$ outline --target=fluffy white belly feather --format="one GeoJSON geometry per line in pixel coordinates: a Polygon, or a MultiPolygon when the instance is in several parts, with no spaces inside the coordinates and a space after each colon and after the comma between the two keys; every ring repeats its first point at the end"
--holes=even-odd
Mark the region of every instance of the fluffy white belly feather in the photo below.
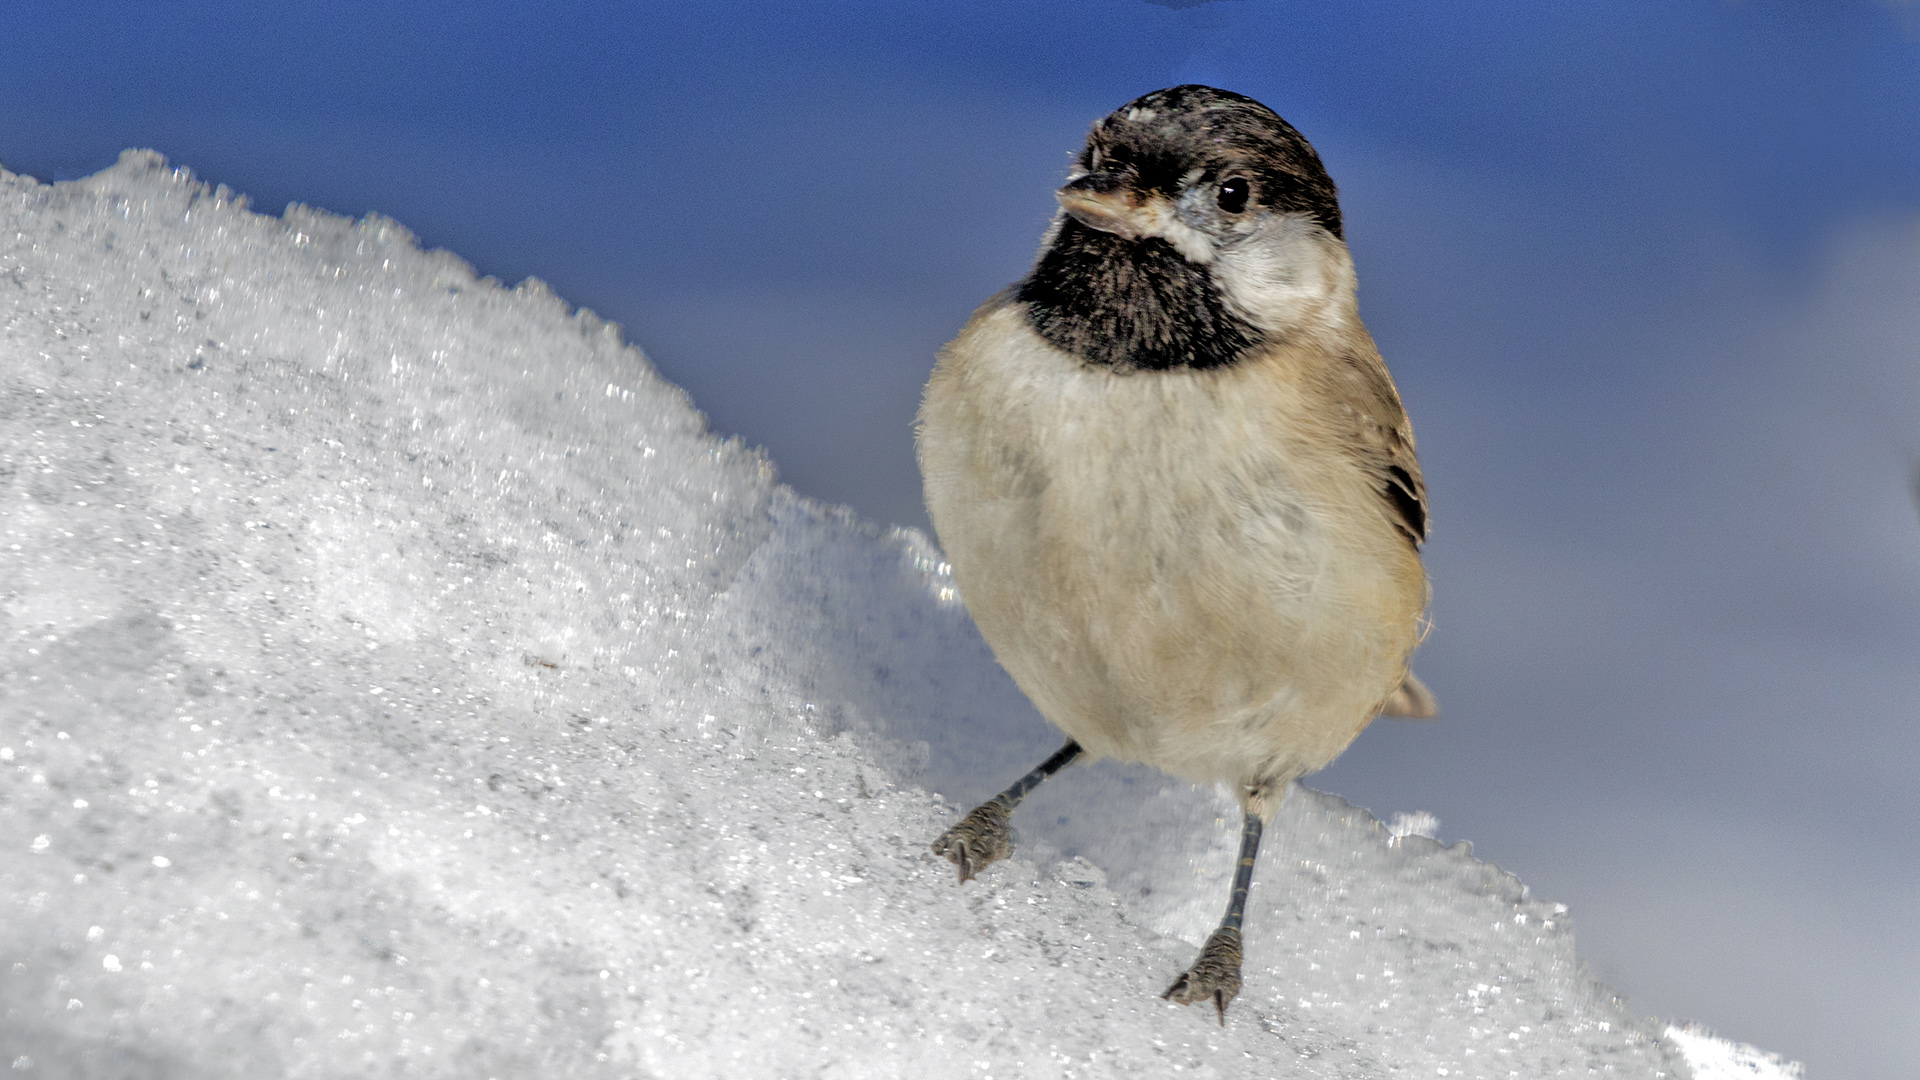
{"type": "Polygon", "coordinates": [[[1405,677],[1427,592],[1419,561],[1355,463],[1329,450],[1327,404],[1307,399],[1303,379],[1248,378],[1254,364],[1293,362],[1283,350],[1228,368],[1128,374],[1090,366],[1052,347],[1028,328],[1019,304],[990,301],[942,355],[920,413],[920,448],[928,505],[964,601],[995,654],[1044,715],[1093,754],[1146,763],[1197,782],[1227,782],[1259,804],[1275,805],[1286,781],[1324,767],[1348,745],[1405,677]]]}

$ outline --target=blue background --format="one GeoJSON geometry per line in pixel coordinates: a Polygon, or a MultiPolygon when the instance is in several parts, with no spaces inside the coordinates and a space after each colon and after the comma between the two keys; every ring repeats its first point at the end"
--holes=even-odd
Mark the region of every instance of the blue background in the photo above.
{"type": "Polygon", "coordinates": [[[872,4],[60,4],[9,0],[0,11],[0,162],[48,181],[96,172],[127,146],[152,147],[272,212],[294,200],[353,215],[379,211],[508,282],[537,274],[569,300],[617,321],[724,431],[767,447],[790,483],[881,520],[922,525],[910,422],[933,353],[979,301],[1023,272],[1054,206],[1050,193],[1091,121],[1140,92],[1203,81],[1261,98],[1308,135],[1340,185],[1367,318],[1409,402],[1432,492],[1435,629],[1417,664],[1445,708],[1440,724],[1379,724],[1315,784],[1385,813],[1420,808],[1573,913],[1588,962],[1641,1007],[1804,1059],[1820,1080],[1901,1075],[1919,1056],[1920,798],[1920,526],[1910,496],[1920,444],[1920,39],[1913,7],[1865,2],[1309,4],[1234,0],[1181,8],[1144,3],[872,4]]]}

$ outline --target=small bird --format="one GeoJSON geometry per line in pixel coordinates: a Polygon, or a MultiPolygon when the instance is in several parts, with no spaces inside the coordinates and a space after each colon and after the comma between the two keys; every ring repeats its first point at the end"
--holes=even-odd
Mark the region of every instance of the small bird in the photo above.
{"type": "Polygon", "coordinates": [[[927,505],[965,605],[1004,668],[1068,741],[1056,754],[939,838],[932,849],[956,864],[961,883],[1012,851],[1009,815],[1031,789],[1082,754],[1148,764],[1197,783],[1230,785],[1243,809],[1242,844],[1226,917],[1163,998],[1214,1003],[1221,1019],[1241,987],[1242,920],[1260,838],[1293,780],[1328,765],[1376,715],[1433,716],[1435,701],[1408,669],[1430,595],[1418,548],[1428,536],[1427,500],[1410,425],[1387,369],[1360,317],[1335,187],[1310,143],[1270,108],[1233,92],[1186,84],[1140,96],[1097,123],[1056,197],[1060,206],[1027,277],[988,300],[940,354],[919,411],[917,445],[927,505]]]}

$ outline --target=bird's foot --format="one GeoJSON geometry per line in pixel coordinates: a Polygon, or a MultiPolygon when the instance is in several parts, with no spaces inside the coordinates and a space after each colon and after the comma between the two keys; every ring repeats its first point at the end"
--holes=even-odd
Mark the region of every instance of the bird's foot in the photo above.
{"type": "Polygon", "coordinates": [[[939,837],[931,846],[933,853],[946,857],[957,866],[959,882],[964,883],[985,867],[1010,855],[1013,850],[1010,809],[996,798],[976,807],[957,824],[939,837]]]}
{"type": "Polygon", "coordinates": [[[1239,929],[1223,925],[1209,937],[1193,965],[1176,980],[1163,995],[1163,999],[1185,1004],[1211,1000],[1215,1005],[1223,1027],[1226,1007],[1237,995],[1241,987],[1242,938],[1239,929]]]}

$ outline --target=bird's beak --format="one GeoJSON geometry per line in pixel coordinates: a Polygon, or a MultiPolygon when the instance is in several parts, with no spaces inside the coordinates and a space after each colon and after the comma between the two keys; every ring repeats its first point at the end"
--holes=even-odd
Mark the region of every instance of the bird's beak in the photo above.
{"type": "Polygon", "coordinates": [[[1067,213],[1086,226],[1130,240],[1143,236],[1142,207],[1135,205],[1131,188],[1121,176],[1111,173],[1090,173],[1074,179],[1056,192],[1056,199],[1067,213]]]}

